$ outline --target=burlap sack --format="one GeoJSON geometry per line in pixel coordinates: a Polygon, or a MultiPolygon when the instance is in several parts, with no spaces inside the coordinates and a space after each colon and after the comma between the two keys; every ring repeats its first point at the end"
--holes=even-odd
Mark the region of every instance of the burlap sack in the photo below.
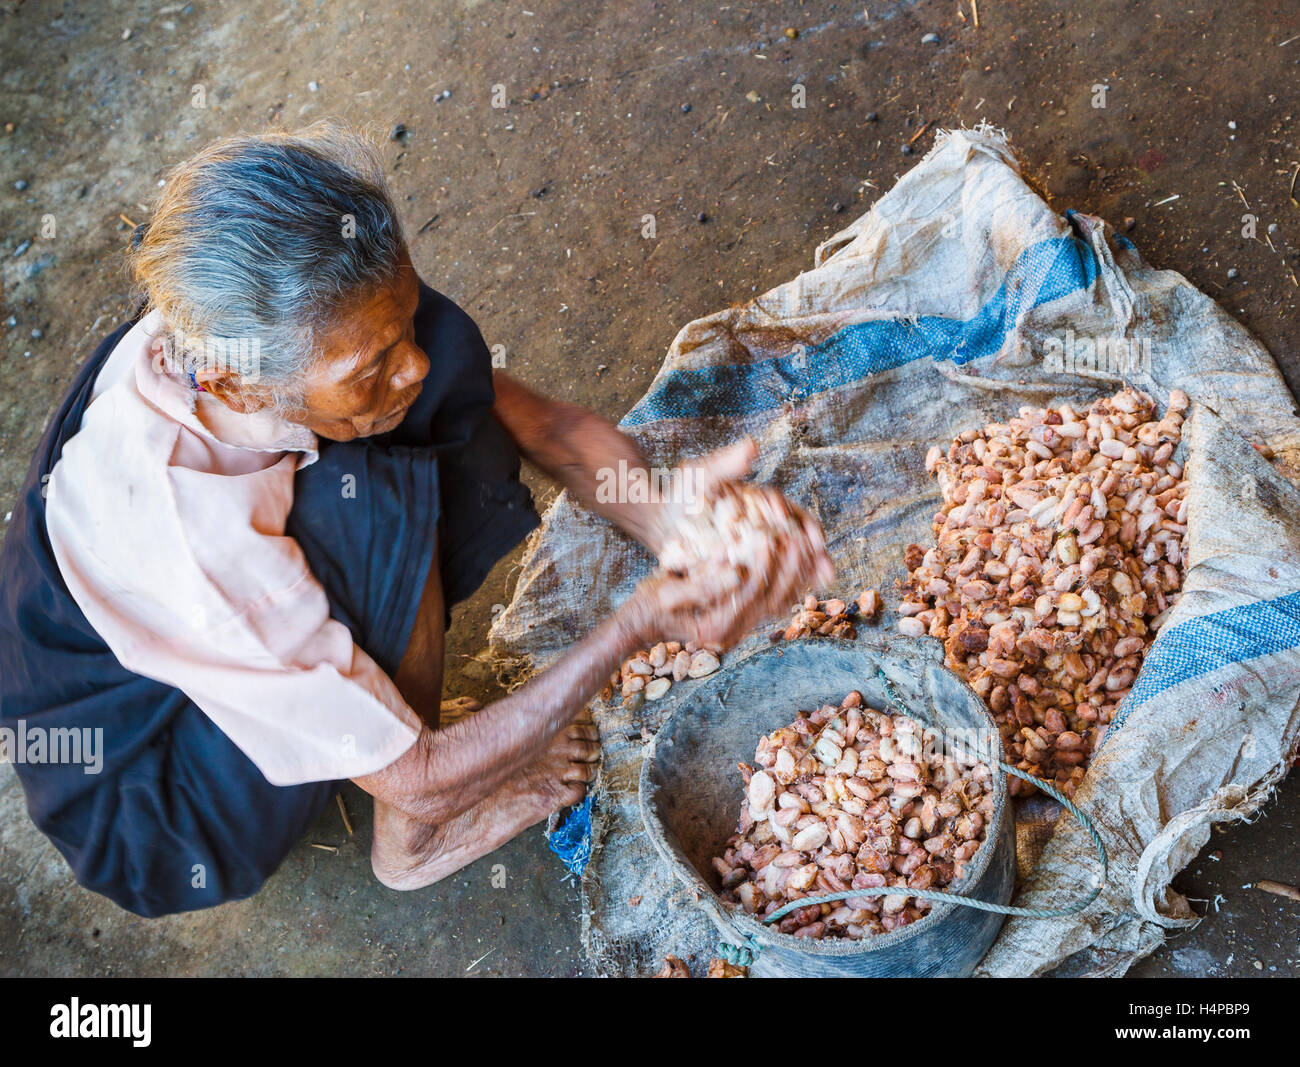
{"type": "MultiPolygon", "coordinates": [[[[941,134],[933,151],[862,217],[818,248],[813,269],[745,304],[692,322],[678,334],[651,389],[622,421],[655,461],[668,463],[752,434],[761,448],[756,480],[774,484],[821,519],[839,572],[837,594],[875,585],[891,602],[906,543],[926,540],[940,494],[922,466],[926,447],[1030,405],[1086,403],[1129,382],[1164,401],[1176,386],[1194,399],[1182,449],[1190,484],[1189,568],[1183,597],[1161,632],[1077,798],[1103,829],[1112,872],[1102,897],[1082,913],[1062,920],[1010,920],[981,967],[989,975],[1032,975],[1067,963],[1070,973],[1118,974],[1196,916],[1169,881],[1203,846],[1213,823],[1247,818],[1257,811],[1294,758],[1300,726],[1300,495],[1288,479],[1300,469],[1300,428],[1290,396],[1270,356],[1250,335],[1180,275],[1147,267],[1131,244],[1094,217],[1056,214],[1025,184],[1001,134],[986,128],[941,134]],[[1278,456],[1271,464],[1253,445],[1267,445],[1278,456]]],[[[610,974],[652,974],[665,953],[709,952],[713,935],[657,862],[641,831],[635,796],[643,739],[657,727],[653,712],[597,707],[605,754],[602,780],[592,806],[592,856],[583,873],[586,943],[598,967],[610,974]]],[[[639,546],[561,494],[528,549],[514,599],[491,629],[491,655],[531,672],[563,652],[598,616],[623,599],[654,563],[639,546]]],[[[1022,811],[1019,842],[1025,877],[1015,902],[1047,908],[1076,898],[1093,864],[1090,843],[1068,818],[1051,831],[1041,803],[1022,811]]]]}

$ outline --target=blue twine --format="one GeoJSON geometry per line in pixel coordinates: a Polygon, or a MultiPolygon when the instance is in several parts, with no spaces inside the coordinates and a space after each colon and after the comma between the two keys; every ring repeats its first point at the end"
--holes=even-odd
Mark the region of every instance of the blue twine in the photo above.
{"type": "Polygon", "coordinates": [[[581,803],[568,809],[561,818],[555,829],[547,834],[549,846],[569,871],[577,875],[581,875],[590,859],[592,850],[591,837],[591,797],[587,796],[581,803]]]}

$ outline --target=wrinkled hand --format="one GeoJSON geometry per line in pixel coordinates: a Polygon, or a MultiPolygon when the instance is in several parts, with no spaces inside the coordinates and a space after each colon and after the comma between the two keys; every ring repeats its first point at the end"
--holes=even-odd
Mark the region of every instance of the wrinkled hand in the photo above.
{"type": "Polygon", "coordinates": [[[723,649],[733,642],[727,640],[735,610],[735,599],[741,591],[741,577],[733,572],[721,571],[699,580],[661,570],[657,570],[639,584],[621,610],[633,632],[636,644],[645,645],[667,638],[723,649]]]}
{"type": "Polygon", "coordinates": [[[820,523],[772,488],[757,488],[773,510],[783,510],[793,518],[802,536],[784,537],[759,543],[756,547],[756,555],[742,579],[741,590],[735,598],[736,618],[729,643],[734,643],[761,623],[775,616],[785,616],[793,603],[811,588],[825,588],[834,580],[835,570],[827,552],[820,523]]]}
{"type": "MultiPolygon", "coordinates": [[[[630,602],[642,640],[679,639],[724,649],[736,643],[765,619],[784,614],[806,588],[828,585],[835,573],[826,551],[820,524],[772,488],[748,487],[747,492],[760,496],[762,505],[773,515],[787,516],[792,533],[755,538],[748,544],[748,557],[736,564],[711,564],[693,569],[689,575],[659,571],[641,584],[630,602]]],[[[720,472],[746,469],[753,458],[752,443],[747,441],[705,460],[714,491],[727,482],[720,472]]]]}

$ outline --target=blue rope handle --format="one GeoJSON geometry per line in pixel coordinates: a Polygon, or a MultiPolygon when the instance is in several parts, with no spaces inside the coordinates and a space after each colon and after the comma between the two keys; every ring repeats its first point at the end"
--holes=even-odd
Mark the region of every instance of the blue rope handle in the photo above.
{"type": "Polygon", "coordinates": [[[739,967],[748,967],[752,965],[755,956],[761,951],[761,946],[751,937],[746,938],[744,944],[737,945],[724,941],[718,942],[717,953],[730,964],[739,967]]]}
{"type": "MultiPolygon", "coordinates": [[[[1079,902],[1063,908],[1051,909],[1027,908],[997,904],[937,890],[911,889],[904,887],[872,887],[804,897],[785,905],[761,920],[765,924],[772,924],[787,914],[800,908],[859,897],[899,895],[955,904],[983,911],[1041,919],[1063,917],[1083,910],[1099,896],[1108,876],[1108,861],[1105,847],[1092,821],[1072,801],[1046,782],[1002,761],[993,761],[1004,772],[1032,784],[1062,804],[1087,832],[1098,853],[1100,873],[1091,892],[1079,902]]],[[[927,726],[938,729],[936,724],[915,713],[903,702],[893,683],[879,667],[877,673],[891,704],[897,712],[918,720],[927,726]]],[[[753,955],[758,946],[749,938],[751,947],[738,949],[753,955]]],[[[718,950],[737,950],[735,946],[722,942],[718,950]]]]}

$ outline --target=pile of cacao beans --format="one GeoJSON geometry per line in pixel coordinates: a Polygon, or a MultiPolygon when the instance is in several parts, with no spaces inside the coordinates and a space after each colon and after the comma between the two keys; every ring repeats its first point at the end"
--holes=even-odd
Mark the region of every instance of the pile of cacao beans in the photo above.
{"type": "MultiPolygon", "coordinates": [[[[999,723],[1008,760],[1072,795],[1114,714],[1136,678],[1146,651],[1182,588],[1187,548],[1187,484],[1174,457],[1189,400],[1175,390],[1161,419],[1150,395],[1127,388],[1086,408],[1021,408],[1016,419],[963,433],[946,449],[931,448],[925,466],[940,483],[944,502],[933,520],[934,545],[909,545],[904,559],[909,572],[897,628],[910,636],[930,635],[945,641],[946,662],[984,698],[999,723]]],[[[1013,796],[1033,791],[1025,782],[1011,780],[1013,796]]]]}
{"type": "MultiPolygon", "coordinates": [[[[748,978],[748,968],[734,965],[724,959],[714,958],[709,961],[706,977],[710,979],[727,978],[748,978]]],[[[692,978],[689,968],[681,958],[675,955],[668,955],[661,970],[652,977],[660,979],[692,978]]]]}
{"type": "Polygon", "coordinates": [[[642,700],[657,700],[666,695],[674,682],[680,682],[688,678],[703,678],[717,671],[720,665],[720,653],[717,648],[696,646],[695,642],[661,641],[649,649],[639,651],[627,659],[611,677],[610,684],[604,695],[609,700],[615,691],[619,692],[627,705],[642,700]]]}
{"type": "Polygon", "coordinates": [[[782,630],[774,631],[770,637],[773,643],[817,636],[830,636],[852,640],[857,638],[856,622],[875,623],[882,606],[882,600],[876,589],[865,589],[852,603],[836,598],[821,600],[811,593],[803,601],[794,607],[790,624],[782,630]]]}
{"type": "Polygon", "coordinates": [[[795,607],[790,624],[783,630],[772,634],[773,640],[794,640],[811,636],[830,636],[853,640],[858,635],[850,615],[856,615],[856,605],[851,605],[840,599],[819,600],[815,595],[809,594],[801,604],[795,607]]]}
{"type": "Polygon", "coordinates": [[[794,722],[759,739],[754,766],[739,765],[747,786],[737,830],[712,864],[720,879],[722,899],[759,918],[806,897],[869,887],[893,887],[899,891],[797,908],[776,922],[778,931],[806,938],[859,938],[899,929],[925,916],[931,904],[908,894],[908,889],[941,889],[959,881],[983,841],[994,812],[993,778],[989,767],[961,750],[930,749],[924,731],[914,720],[865,707],[861,694],[853,691],[838,708],[830,704],[810,712],[800,711],[794,722]]]}

